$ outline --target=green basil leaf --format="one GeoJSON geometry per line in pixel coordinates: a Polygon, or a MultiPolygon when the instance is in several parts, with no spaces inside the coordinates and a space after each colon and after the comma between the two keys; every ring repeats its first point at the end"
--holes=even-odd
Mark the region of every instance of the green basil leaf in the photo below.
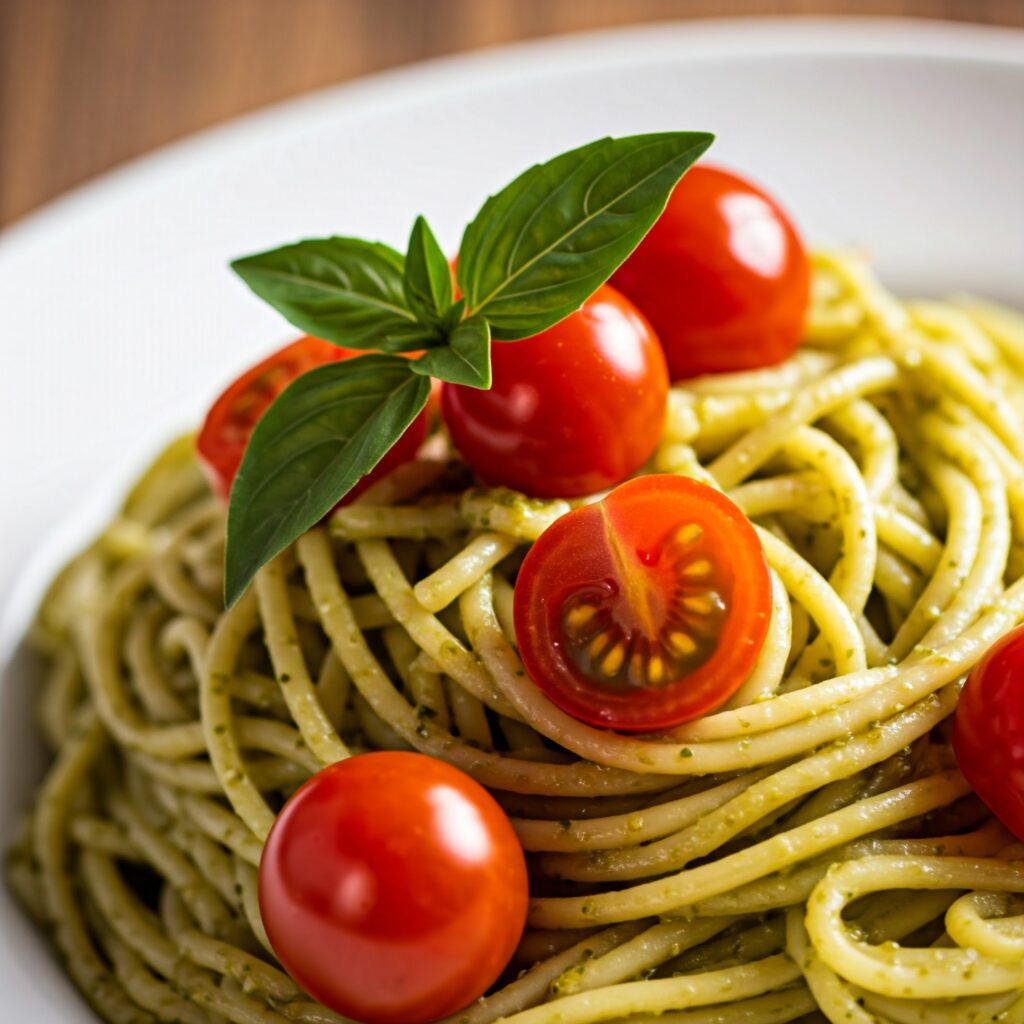
{"type": "Polygon", "coordinates": [[[430,379],[412,371],[410,360],[397,356],[372,354],[324,365],[305,373],[288,386],[256,424],[231,491],[228,517],[224,596],[229,607],[239,598],[260,568],[327,513],[392,447],[424,406],[430,393],[430,379]]]}
{"type": "Polygon", "coordinates": [[[453,295],[452,273],[448,261],[424,217],[420,215],[415,221],[410,237],[404,271],[404,293],[408,306],[421,321],[430,324],[438,324],[452,303],[453,295]]]}
{"type": "Polygon", "coordinates": [[[416,350],[437,339],[437,329],[420,323],[407,304],[404,291],[404,257],[386,245],[353,238],[331,237],[304,241],[233,261],[231,267],[260,298],[264,299],[300,330],[342,346],[392,352],[416,350]]]}
{"type": "Polygon", "coordinates": [[[660,215],[676,183],[714,140],[711,134],[698,132],[672,132],[599,140],[533,167],[487,201],[465,231],[460,248],[457,275],[461,291],[467,298],[469,313],[487,318],[495,339],[517,340],[540,332],[576,310],[628,257],[660,215]]]}
{"type": "Polygon", "coordinates": [[[430,349],[411,365],[415,372],[434,377],[455,384],[462,384],[481,389],[488,389],[491,385],[490,334],[488,323],[481,317],[473,317],[458,324],[450,334],[447,345],[430,349]]]}
{"type": "Polygon", "coordinates": [[[466,306],[466,302],[465,298],[461,298],[448,308],[441,320],[440,328],[444,336],[449,336],[455,329],[462,320],[466,306]]]}

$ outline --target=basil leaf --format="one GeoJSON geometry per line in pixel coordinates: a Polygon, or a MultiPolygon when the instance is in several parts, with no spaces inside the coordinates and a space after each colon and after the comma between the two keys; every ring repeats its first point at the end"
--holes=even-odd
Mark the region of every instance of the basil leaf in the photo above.
{"type": "Polygon", "coordinates": [[[473,317],[458,324],[450,334],[447,346],[432,348],[412,363],[412,369],[416,372],[455,384],[462,384],[481,389],[488,389],[491,385],[490,337],[489,324],[481,317],[473,317]]]}
{"type": "Polygon", "coordinates": [[[372,354],[324,365],[305,373],[288,386],[256,424],[231,491],[228,517],[224,596],[229,607],[240,597],[258,570],[296,538],[319,521],[382,458],[425,405],[430,391],[430,379],[412,371],[409,360],[398,356],[372,354]]]}
{"type": "Polygon", "coordinates": [[[531,168],[496,195],[489,198],[463,234],[457,272],[459,287],[467,299],[470,315],[484,315],[496,339],[517,340],[540,332],[576,310],[620,266],[655,222],[679,179],[713,141],[712,134],[697,132],[672,132],[599,140],[531,168]]]}
{"type": "Polygon", "coordinates": [[[404,271],[404,293],[408,306],[421,321],[430,324],[437,324],[451,305],[453,298],[452,273],[446,258],[424,217],[420,215],[415,221],[410,237],[404,271]]]}
{"type": "Polygon", "coordinates": [[[449,336],[461,322],[463,318],[466,306],[466,302],[465,298],[460,298],[452,305],[448,309],[442,317],[440,326],[442,331],[445,336],[449,336]]]}
{"type": "Polygon", "coordinates": [[[353,238],[331,237],[311,239],[235,260],[230,265],[253,291],[276,309],[289,321],[304,331],[342,346],[393,352],[415,350],[437,339],[437,329],[419,323],[406,302],[403,285],[404,257],[386,245],[353,238]]]}

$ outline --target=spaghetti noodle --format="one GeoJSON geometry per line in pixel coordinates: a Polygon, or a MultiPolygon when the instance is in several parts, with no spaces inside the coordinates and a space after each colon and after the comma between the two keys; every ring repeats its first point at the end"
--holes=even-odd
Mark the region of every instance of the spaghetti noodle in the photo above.
{"type": "Polygon", "coordinates": [[[654,469],[694,476],[724,490],[757,525],[773,575],[771,632],[755,671],[724,709],[655,738],[591,729],[557,709],[526,678],[513,642],[511,589],[521,552],[570,505],[472,489],[437,437],[428,454],[398,470],[275,559],[231,611],[221,611],[224,511],[204,486],[187,440],[171,445],[133,490],[115,522],[57,578],[42,606],[33,637],[50,665],[38,717],[54,760],[10,860],[10,881],[28,909],[50,932],[72,978],[109,1022],[328,1022],[342,1019],[310,1001],[276,965],[260,921],[255,882],[263,842],[285,797],[318,768],[365,749],[412,748],[450,762],[490,788],[509,814],[530,860],[533,893],[527,930],[507,978],[453,1022],[536,1024],[775,1022],[1024,1022],[1024,855],[957,774],[947,737],[960,679],[993,641],[1024,618],[1024,323],[1009,312],[974,301],[900,303],[885,291],[858,255],[825,253],[816,257],[814,299],[804,347],[779,368],[698,379],[675,387],[654,469]]]}

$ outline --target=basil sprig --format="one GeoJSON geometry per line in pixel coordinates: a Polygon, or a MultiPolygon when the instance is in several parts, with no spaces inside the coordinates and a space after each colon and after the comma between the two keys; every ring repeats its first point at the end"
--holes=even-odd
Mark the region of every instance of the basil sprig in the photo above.
{"type": "Polygon", "coordinates": [[[370,354],[326,364],[301,375],[286,388],[287,401],[276,400],[257,423],[234,482],[229,505],[225,595],[228,605],[238,599],[261,566],[324,516],[346,492],[378,463],[425,406],[431,388],[429,377],[414,372],[410,361],[394,355],[370,354]]]}
{"type": "Polygon", "coordinates": [[[459,322],[452,328],[447,345],[430,349],[412,363],[412,370],[450,383],[467,385],[479,389],[489,389],[491,385],[490,343],[491,339],[490,327],[487,321],[478,315],[459,322]]]}
{"type": "Polygon", "coordinates": [[[330,237],[321,239],[311,239],[233,261],[232,268],[253,291],[303,331],[339,345],[388,352],[414,351],[441,339],[437,328],[417,316],[407,300],[405,289],[405,257],[382,243],[344,237],[330,237]]]}
{"type": "Polygon", "coordinates": [[[230,495],[224,594],[229,607],[239,598],[260,568],[330,511],[385,455],[426,405],[431,376],[450,383],[486,389],[491,385],[490,341],[514,341],[538,334],[573,312],[616,271],[658,218],[677,182],[714,140],[702,132],[669,132],[595,141],[530,169],[485,202],[462,236],[457,275],[461,296],[457,300],[448,260],[423,216],[416,219],[405,256],[383,244],[339,236],[308,240],[233,261],[232,267],[252,290],[300,329],[341,346],[387,353],[366,355],[316,368],[291,383],[256,424],[230,495]],[[411,360],[391,354],[422,352],[411,360]]]}
{"type": "Polygon", "coordinates": [[[539,333],[573,312],[610,277],[644,237],[664,208],[672,189],[686,170],[710,146],[711,136],[699,133],[666,133],[596,141],[531,168],[485,203],[463,234],[458,270],[459,285],[467,299],[468,313],[484,316],[497,340],[517,340],[539,333]]]}
{"type": "Polygon", "coordinates": [[[422,322],[440,325],[453,300],[452,274],[448,261],[425,219],[422,215],[416,218],[410,237],[404,271],[404,292],[409,308],[422,322]]]}

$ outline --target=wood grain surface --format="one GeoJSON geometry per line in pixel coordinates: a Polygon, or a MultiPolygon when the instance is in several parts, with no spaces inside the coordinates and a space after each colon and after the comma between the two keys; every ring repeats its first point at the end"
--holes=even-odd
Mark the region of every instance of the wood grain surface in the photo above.
{"type": "Polygon", "coordinates": [[[931,17],[1024,27],[1024,0],[642,0],[0,0],[0,225],[9,222],[70,187],[132,157],[194,131],[280,99],[393,66],[446,54],[558,33],[641,22],[684,18],[817,13],[931,17]]]}

